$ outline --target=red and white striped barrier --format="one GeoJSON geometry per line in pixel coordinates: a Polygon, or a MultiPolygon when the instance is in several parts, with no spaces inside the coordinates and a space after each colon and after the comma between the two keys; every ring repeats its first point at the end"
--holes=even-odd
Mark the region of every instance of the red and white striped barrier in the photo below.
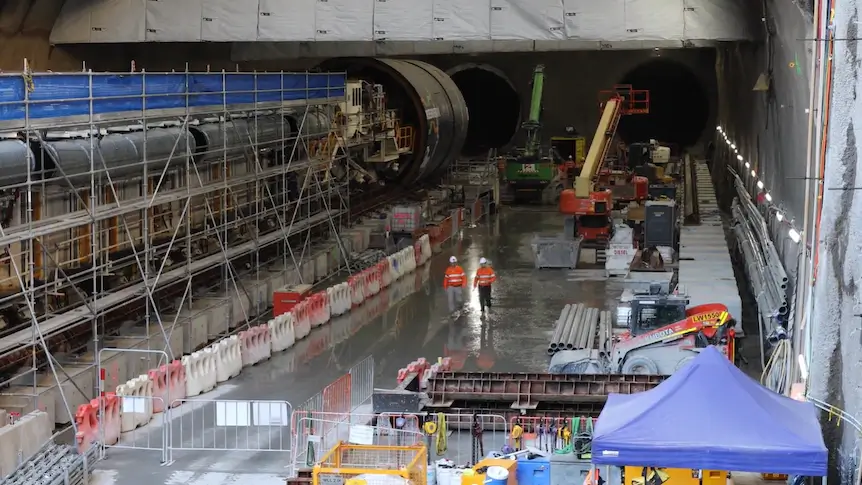
{"type": "Polygon", "coordinates": [[[292,312],[288,312],[277,317],[269,321],[268,325],[271,333],[272,349],[273,352],[278,352],[286,350],[293,346],[296,340],[295,325],[296,320],[292,312]]]}
{"type": "Polygon", "coordinates": [[[355,308],[362,304],[366,300],[365,290],[365,286],[363,282],[362,273],[348,277],[348,284],[351,296],[352,307],[355,308]]]}
{"type": "Polygon", "coordinates": [[[168,365],[163,365],[155,369],[149,370],[147,374],[153,385],[153,396],[158,399],[153,400],[153,413],[163,413],[166,407],[173,407],[181,402],[176,399],[183,399],[185,396],[185,381],[184,370],[180,361],[175,361],[168,365]]]}
{"type": "Polygon", "coordinates": [[[248,330],[238,333],[241,344],[242,363],[243,367],[254,365],[271,357],[271,345],[270,332],[267,324],[264,324],[252,327],[248,330]]]}
{"type": "Polygon", "coordinates": [[[390,266],[390,260],[388,257],[380,260],[377,265],[377,269],[380,275],[381,281],[381,286],[385,288],[390,286],[394,280],[392,277],[390,266]]]}
{"type": "Polygon", "coordinates": [[[296,340],[304,338],[309,334],[311,329],[310,312],[310,307],[307,299],[306,299],[296,305],[290,312],[294,314],[295,320],[295,336],[296,340]]]}
{"type": "Polygon", "coordinates": [[[238,336],[233,335],[219,341],[212,346],[216,351],[216,358],[217,380],[218,383],[224,382],[240,374],[242,368],[241,343],[238,336]]]}
{"type": "Polygon", "coordinates": [[[212,390],[217,384],[217,365],[216,360],[217,352],[213,349],[208,347],[200,351],[182,357],[181,361],[183,365],[186,379],[186,397],[193,397],[212,390]]]}
{"type": "Polygon", "coordinates": [[[381,289],[381,276],[377,267],[373,266],[365,270],[364,270],[366,281],[367,295],[372,296],[377,295],[381,289]]]}
{"type": "Polygon", "coordinates": [[[330,318],[329,304],[326,292],[321,292],[311,295],[308,299],[310,310],[310,322],[312,327],[318,327],[328,322],[330,318]]]}
{"type": "Polygon", "coordinates": [[[132,431],[146,424],[152,419],[153,413],[153,384],[147,375],[141,375],[126,382],[120,385],[116,388],[116,394],[121,400],[121,431],[124,432],[132,431]]]}

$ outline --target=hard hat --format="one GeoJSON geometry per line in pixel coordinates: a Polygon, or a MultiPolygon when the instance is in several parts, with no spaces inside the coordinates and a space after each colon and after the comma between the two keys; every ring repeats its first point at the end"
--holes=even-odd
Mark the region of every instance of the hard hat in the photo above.
{"type": "Polygon", "coordinates": [[[486,258],[483,257],[479,259],[479,264],[487,264],[487,262],[486,258]]]}
{"type": "Polygon", "coordinates": [[[449,262],[453,264],[456,263],[457,263],[457,258],[455,256],[451,256],[449,259],[449,262]]]}

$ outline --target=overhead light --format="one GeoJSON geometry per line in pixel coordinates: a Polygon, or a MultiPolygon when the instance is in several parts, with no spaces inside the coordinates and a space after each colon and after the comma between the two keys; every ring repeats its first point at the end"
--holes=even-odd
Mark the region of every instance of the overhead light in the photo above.
{"type": "Polygon", "coordinates": [[[752,177],[756,177],[757,176],[755,170],[751,170],[751,172],[750,172],[752,177]]]}
{"type": "Polygon", "coordinates": [[[737,159],[740,161],[743,161],[743,157],[741,155],[737,155],[737,159]]]}
{"type": "Polygon", "coordinates": [[[799,354],[797,359],[799,365],[800,375],[803,380],[807,380],[808,376],[808,369],[807,364],[805,358],[802,354],[799,354]]]}
{"type": "MultiPolygon", "coordinates": [[[[783,221],[784,217],[783,213],[779,212],[776,213],[776,218],[778,222],[779,222],[783,221]]],[[[768,194],[767,195],[768,197],[768,194]]]]}
{"type": "Polygon", "coordinates": [[[731,148],[735,150],[736,150],[736,145],[732,143],[731,144],[731,148]]]}
{"type": "Polygon", "coordinates": [[[788,230],[788,234],[791,239],[794,243],[798,243],[799,242],[801,238],[801,234],[794,229],[792,228],[788,230]]]}
{"type": "Polygon", "coordinates": [[[758,182],[757,180],[757,187],[762,190],[764,187],[764,186],[763,182],[759,180],[758,182]]]}
{"type": "Polygon", "coordinates": [[[745,165],[746,169],[750,169],[750,164],[749,162],[745,162],[745,165]]]}
{"type": "Polygon", "coordinates": [[[765,194],[765,198],[768,202],[772,202],[772,196],[768,193],[765,194]]]}
{"type": "Polygon", "coordinates": [[[716,128],[718,132],[721,132],[719,133],[723,132],[723,130],[721,126],[720,125],[716,127],[718,128],[716,128]]]}

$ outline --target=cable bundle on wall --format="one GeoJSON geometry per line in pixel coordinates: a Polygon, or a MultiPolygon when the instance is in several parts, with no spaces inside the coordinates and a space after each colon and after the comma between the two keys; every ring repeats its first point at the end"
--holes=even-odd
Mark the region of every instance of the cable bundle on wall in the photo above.
{"type": "Polygon", "coordinates": [[[752,291],[756,298],[760,314],[764,322],[768,322],[772,325],[771,332],[785,322],[788,311],[787,292],[788,277],[775,248],[767,232],[764,219],[751,199],[744,184],[735,171],[730,169],[733,176],[737,195],[732,204],[733,228],[737,242],[745,263],[745,270],[752,291]]]}

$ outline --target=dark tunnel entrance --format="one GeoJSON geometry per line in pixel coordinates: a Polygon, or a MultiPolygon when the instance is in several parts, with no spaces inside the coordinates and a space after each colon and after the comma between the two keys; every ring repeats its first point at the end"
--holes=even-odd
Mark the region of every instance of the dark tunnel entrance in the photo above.
{"type": "Polygon", "coordinates": [[[631,84],[635,90],[650,90],[650,114],[625,116],[620,121],[618,132],[626,143],[647,142],[652,139],[667,143],[674,143],[684,147],[696,144],[709,121],[709,97],[703,85],[696,75],[685,65],[675,61],[657,58],[640,65],[626,74],[620,82],[624,84],[631,84]]]}
{"type": "Polygon", "coordinates": [[[516,89],[502,72],[490,66],[471,64],[453,68],[448,73],[463,95],[469,114],[469,122],[466,140],[461,153],[466,156],[482,156],[491,148],[502,148],[510,142],[518,130],[520,122],[520,102],[516,89]]]}

